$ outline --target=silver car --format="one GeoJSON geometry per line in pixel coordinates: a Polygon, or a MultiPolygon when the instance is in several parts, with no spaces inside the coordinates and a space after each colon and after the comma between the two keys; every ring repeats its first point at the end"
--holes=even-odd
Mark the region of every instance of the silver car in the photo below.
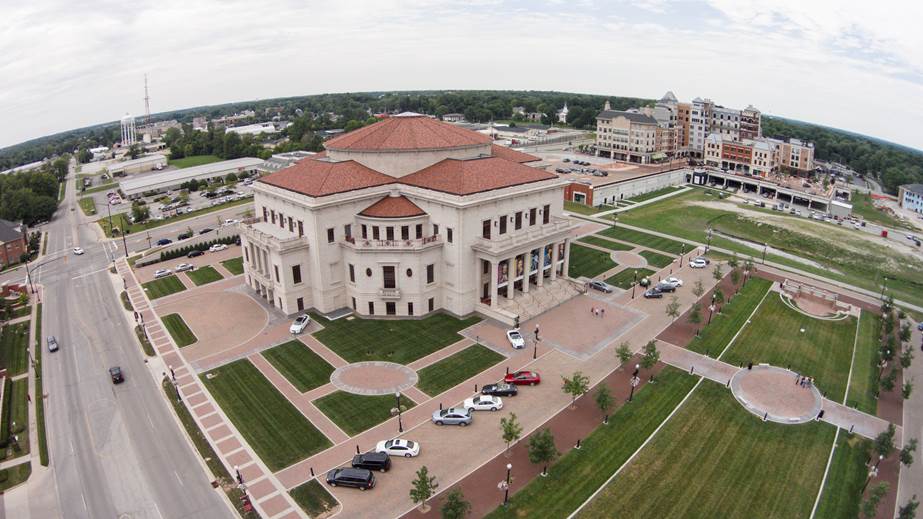
{"type": "Polygon", "coordinates": [[[466,426],[470,424],[472,420],[471,410],[463,408],[448,408],[450,409],[436,410],[432,416],[432,421],[437,425],[453,425],[466,426]]]}

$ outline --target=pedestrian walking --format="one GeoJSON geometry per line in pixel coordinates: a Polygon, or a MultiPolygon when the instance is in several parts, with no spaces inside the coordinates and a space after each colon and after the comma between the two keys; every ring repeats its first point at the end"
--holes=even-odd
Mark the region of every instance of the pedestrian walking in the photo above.
{"type": "Polygon", "coordinates": [[[796,385],[800,383],[800,379],[801,377],[797,372],[795,375],[795,383],[796,385]]]}
{"type": "Polygon", "coordinates": [[[804,386],[804,377],[799,377],[799,386],[803,388],[804,386]]]}
{"type": "Polygon", "coordinates": [[[593,307],[591,307],[591,315],[594,315],[595,316],[596,309],[595,306],[593,307]]]}
{"type": "Polygon", "coordinates": [[[605,308],[603,307],[600,309],[601,313],[601,317],[604,317],[605,313],[605,308]]]}

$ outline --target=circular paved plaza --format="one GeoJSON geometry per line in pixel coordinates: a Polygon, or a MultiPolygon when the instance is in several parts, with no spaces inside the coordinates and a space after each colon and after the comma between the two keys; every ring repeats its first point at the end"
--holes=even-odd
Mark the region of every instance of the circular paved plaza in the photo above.
{"type": "Polygon", "coordinates": [[[737,400],[752,413],[771,421],[790,424],[803,423],[813,420],[821,410],[822,396],[816,387],[803,387],[797,383],[797,375],[790,370],[768,365],[757,365],[750,370],[742,369],[731,378],[731,390],[737,400]]]}
{"type": "Polygon", "coordinates": [[[627,251],[615,251],[611,253],[611,258],[619,265],[623,265],[628,268],[642,268],[647,266],[647,261],[642,255],[627,251]]]}
{"type": "Polygon", "coordinates": [[[415,371],[405,366],[395,363],[375,361],[350,364],[339,368],[332,373],[330,379],[332,384],[340,390],[361,395],[384,395],[402,391],[414,386],[418,382],[418,377],[415,371]]]}

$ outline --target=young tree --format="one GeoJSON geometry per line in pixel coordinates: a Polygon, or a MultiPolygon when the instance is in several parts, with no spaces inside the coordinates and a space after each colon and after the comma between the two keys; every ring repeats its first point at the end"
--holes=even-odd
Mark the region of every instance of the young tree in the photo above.
{"type": "Polygon", "coordinates": [[[887,430],[880,433],[874,440],[874,449],[877,454],[886,458],[892,453],[895,448],[894,443],[894,438],[896,431],[894,424],[889,424],[887,430]]]}
{"type": "Polygon", "coordinates": [[[897,519],[915,519],[916,515],[916,511],[919,505],[916,494],[914,494],[905,506],[899,508],[898,512],[897,519]]]}
{"type": "Polygon", "coordinates": [[[897,373],[896,369],[892,368],[889,372],[888,375],[881,379],[880,384],[882,389],[889,392],[893,390],[896,383],[897,373]]]}
{"type": "Polygon", "coordinates": [[[916,450],[918,441],[916,438],[912,438],[901,450],[899,454],[900,460],[903,465],[908,466],[912,464],[914,459],[913,454],[916,450]]]}
{"type": "Polygon", "coordinates": [[[909,399],[912,393],[913,389],[913,378],[904,382],[902,388],[902,394],[904,399],[909,399]]]}
{"type": "Polygon", "coordinates": [[[732,269],[736,270],[739,266],[739,260],[736,252],[734,252],[731,258],[727,261],[727,265],[732,269]]]}
{"type": "Polygon", "coordinates": [[[900,363],[902,368],[906,369],[910,367],[912,363],[913,357],[913,353],[912,348],[908,347],[902,353],[900,359],[900,363]]]}
{"type": "Polygon", "coordinates": [[[701,280],[696,280],[693,285],[692,292],[699,299],[705,292],[705,288],[701,280]]]}
{"type": "Polygon", "coordinates": [[[881,482],[873,488],[870,492],[869,498],[862,503],[862,514],[868,519],[874,518],[877,514],[877,508],[882,498],[887,494],[889,487],[889,483],[885,482],[881,482]]]}
{"type": "Polygon", "coordinates": [[[732,283],[736,288],[740,280],[740,271],[735,268],[730,271],[730,274],[732,283]]]}
{"type": "Polygon", "coordinates": [[[723,292],[720,288],[716,288],[713,293],[714,297],[713,300],[715,305],[719,307],[719,314],[720,312],[720,308],[723,304],[725,300],[725,296],[723,292]]]}
{"type": "Polygon", "coordinates": [[[716,264],[713,270],[713,278],[718,281],[719,281],[723,278],[724,274],[723,272],[720,264],[716,263],[716,264]]]}
{"type": "MultiPolygon", "coordinates": [[[[643,348],[643,355],[640,363],[642,368],[650,370],[660,361],[660,354],[657,348],[655,340],[650,340],[643,348]]],[[[653,375],[651,372],[650,376],[650,380],[653,381],[653,375]]]]}
{"type": "Polygon", "coordinates": [[[608,423],[608,415],[610,410],[614,404],[614,399],[608,387],[604,384],[600,384],[599,388],[595,394],[594,400],[604,417],[604,423],[608,423]]]}
{"type": "Polygon", "coordinates": [[[446,500],[441,509],[441,514],[443,519],[462,519],[468,516],[471,511],[471,504],[464,497],[463,493],[456,487],[446,496],[446,500]]]}
{"type": "Polygon", "coordinates": [[[508,456],[511,443],[518,440],[521,436],[522,432],[522,426],[518,422],[515,413],[510,413],[509,417],[501,417],[500,423],[502,432],[502,438],[506,443],[506,453],[508,456]]]}
{"type": "Polygon", "coordinates": [[[420,505],[420,511],[425,512],[428,508],[426,504],[427,500],[434,495],[435,491],[438,487],[435,476],[430,476],[427,468],[424,464],[416,473],[416,479],[412,482],[412,486],[409,493],[413,502],[420,505]]]}
{"type": "Polygon", "coordinates": [[[576,399],[586,393],[589,389],[589,378],[581,373],[580,371],[576,371],[570,378],[562,377],[563,384],[562,389],[564,393],[572,396],[571,408],[575,408],[576,399]]]}
{"type": "Polygon", "coordinates": [[[619,360],[621,365],[623,365],[629,361],[632,358],[633,354],[630,347],[630,343],[628,341],[624,341],[620,343],[616,350],[616,354],[619,360]]]}
{"type": "Polygon", "coordinates": [[[672,296],[671,300],[666,306],[665,310],[667,315],[671,317],[674,321],[680,314],[679,310],[680,306],[680,303],[677,296],[672,296]]]}
{"type": "Polygon", "coordinates": [[[702,317],[701,306],[699,303],[695,303],[692,307],[689,314],[687,318],[689,322],[696,326],[696,337],[699,333],[698,325],[702,322],[702,317]]]}
{"type": "Polygon", "coordinates": [[[541,431],[536,433],[530,437],[528,452],[530,462],[534,464],[544,464],[542,472],[542,476],[547,476],[547,465],[558,457],[560,453],[556,448],[553,435],[550,429],[546,428],[541,431]]]}

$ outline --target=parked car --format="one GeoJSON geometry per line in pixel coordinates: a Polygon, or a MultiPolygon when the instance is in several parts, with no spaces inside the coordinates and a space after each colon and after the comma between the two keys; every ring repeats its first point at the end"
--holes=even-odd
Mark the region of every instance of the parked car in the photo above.
{"type": "Polygon", "coordinates": [[[503,408],[502,400],[500,397],[488,395],[479,395],[466,399],[462,406],[469,410],[484,411],[496,411],[503,408]]]}
{"type": "Polygon", "coordinates": [[[371,471],[364,469],[359,469],[358,468],[338,468],[328,471],[326,475],[326,480],[327,484],[333,487],[341,486],[358,488],[363,491],[374,487],[375,483],[375,478],[371,471]]]}
{"type": "Polygon", "coordinates": [[[195,268],[194,265],[187,263],[182,263],[178,265],[174,268],[175,273],[176,272],[190,271],[195,268]]]}
{"type": "Polygon", "coordinates": [[[403,439],[390,439],[392,440],[380,441],[376,446],[376,451],[386,453],[390,456],[400,456],[408,458],[417,456],[420,452],[420,444],[414,441],[403,439]]]}
{"type": "Polygon", "coordinates": [[[192,237],[192,233],[190,232],[185,232],[187,233],[182,233],[177,236],[177,240],[180,241],[188,239],[192,237]]]}
{"type": "Polygon", "coordinates": [[[54,352],[58,350],[59,348],[58,342],[54,336],[49,336],[47,339],[47,344],[49,352],[54,352]]]}
{"type": "Polygon", "coordinates": [[[596,290],[606,293],[613,293],[613,287],[603,281],[594,280],[589,282],[589,287],[596,290]]]}
{"type": "Polygon", "coordinates": [[[156,245],[161,246],[167,245],[172,243],[172,240],[165,238],[161,239],[156,242],[156,245]]]}
{"type": "Polygon", "coordinates": [[[367,452],[369,453],[358,454],[353,457],[351,464],[352,468],[365,469],[372,471],[387,472],[391,466],[390,456],[386,453],[374,452],[367,452]]]}
{"type": "Polygon", "coordinates": [[[676,288],[675,286],[669,283],[660,282],[652,289],[661,292],[675,292],[676,288]]]}
{"type": "Polygon", "coordinates": [[[199,230],[198,234],[201,235],[206,234],[213,231],[213,229],[208,227],[200,230],[199,230]]]}
{"type": "Polygon", "coordinates": [[[187,254],[187,258],[191,258],[198,257],[204,255],[204,251],[196,249],[191,251],[187,254]]]}
{"type": "Polygon", "coordinates": [[[708,264],[707,262],[701,259],[697,259],[690,261],[690,263],[689,264],[691,268],[706,268],[708,264]]]}
{"type": "Polygon", "coordinates": [[[310,316],[307,314],[302,314],[296,318],[290,327],[290,334],[299,334],[303,332],[310,323],[310,316]]]}
{"type": "Polygon", "coordinates": [[[168,276],[172,274],[172,271],[169,269],[159,269],[155,271],[154,275],[154,279],[157,279],[162,278],[168,276]]]}
{"type": "Polygon", "coordinates": [[[512,330],[508,330],[506,333],[508,340],[514,349],[523,349],[525,346],[525,342],[517,328],[512,330]]]}
{"type": "Polygon", "coordinates": [[[518,395],[518,390],[516,386],[508,383],[498,383],[496,384],[489,384],[482,387],[481,391],[481,395],[505,396],[509,397],[518,395]]]}
{"type": "Polygon", "coordinates": [[[664,293],[655,287],[644,292],[643,296],[646,298],[662,298],[664,293]]]}
{"type": "Polygon", "coordinates": [[[219,252],[227,249],[229,247],[225,244],[221,243],[217,244],[213,244],[209,249],[210,252],[219,252]]]}
{"type": "Polygon", "coordinates": [[[684,282],[680,279],[676,277],[668,277],[667,279],[663,280],[663,283],[668,283],[674,286],[675,287],[682,287],[684,282]]]}
{"type": "Polygon", "coordinates": [[[73,254],[76,255],[82,255],[86,252],[80,247],[74,247],[73,250],[73,254]]]}
{"type": "Polygon", "coordinates": [[[118,384],[124,382],[124,376],[122,371],[119,366],[110,367],[109,371],[110,377],[113,383],[114,384],[118,384]]]}
{"type": "Polygon", "coordinates": [[[504,378],[504,382],[517,385],[528,385],[533,386],[541,382],[541,378],[538,372],[526,370],[523,370],[507,374],[504,378]]]}
{"type": "Polygon", "coordinates": [[[235,219],[226,219],[223,223],[222,225],[225,226],[233,225],[239,223],[239,220],[235,219]]]}
{"type": "Polygon", "coordinates": [[[436,425],[441,426],[446,424],[451,425],[468,426],[472,420],[471,410],[463,408],[447,408],[449,409],[435,410],[432,415],[432,420],[436,425]]]}
{"type": "Polygon", "coordinates": [[[703,261],[706,265],[710,264],[710,259],[704,256],[699,256],[695,258],[693,258],[693,261],[699,260],[703,261]]]}

